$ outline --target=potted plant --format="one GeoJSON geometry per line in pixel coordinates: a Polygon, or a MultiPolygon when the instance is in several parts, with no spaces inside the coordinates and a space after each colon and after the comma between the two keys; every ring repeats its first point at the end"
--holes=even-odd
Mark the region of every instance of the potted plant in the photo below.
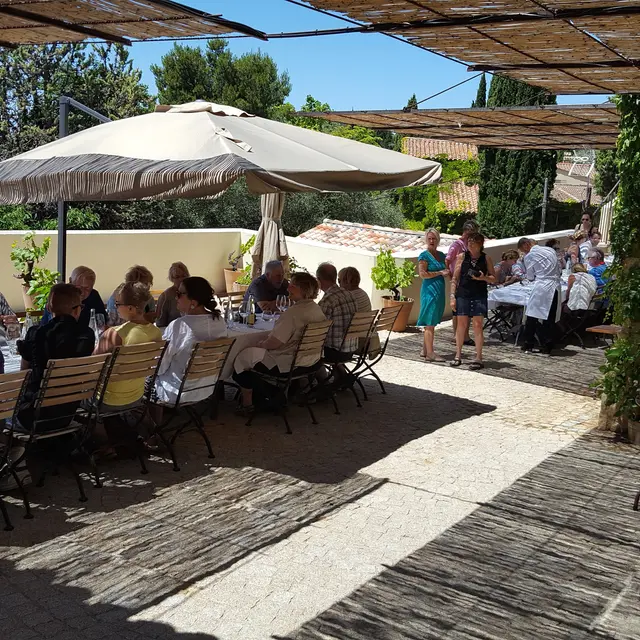
{"type": "Polygon", "coordinates": [[[234,290],[234,284],[242,274],[242,270],[239,269],[239,265],[244,255],[247,254],[254,245],[256,236],[254,235],[245,243],[241,244],[237,251],[233,251],[229,254],[228,259],[229,264],[232,268],[228,269],[224,269],[226,291],[230,292],[234,290]]]}
{"type": "Polygon", "coordinates": [[[19,246],[18,242],[13,242],[10,258],[14,267],[19,272],[13,275],[21,281],[24,304],[26,310],[33,309],[41,310],[45,307],[51,287],[58,281],[59,274],[48,269],[36,266],[47,256],[50,245],[50,237],[45,237],[40,247],[36,242],[34,233],[30,232],[25,235],[22,241],[23,246],[19,246]]]}
{"type": "Polygon", "coordinates": [[[246,291],[248,287],[252,281],[252,263],[246,265],[243,269],[238,271],[239,276],[238,277],[234,284],[234,291],[246,291]]]}
{"type": "Polygon", "coordinates": [[[410,260],[404,260],[400,266],[392,256],[391,250],[381,250],[377,258],[376,264],[371,271],[371,278],[377,290],[393,292],[393,296],[383,296],[383,307],[401,306],[402,308],[393,326],[393,331],[401,332],[405,330],[408,323],[409,316],[414,303],[413,299],[402,296],[401,289],[409,287],[416,277],[415,266],[410,260]]]}

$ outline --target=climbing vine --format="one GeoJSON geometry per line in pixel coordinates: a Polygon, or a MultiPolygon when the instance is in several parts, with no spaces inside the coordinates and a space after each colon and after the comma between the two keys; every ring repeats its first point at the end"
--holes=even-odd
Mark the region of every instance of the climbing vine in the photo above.
{"type": "Polygon", "coordinates": [[[611,251],[616,257],[609,274],[614,278],[610,281],[608,292],[613,310],[613,321],[623,327],[623,332],[606,354],[607,362],[602,368],[603,375],[601,382],[603,393],[608,404],[615,404],[623,420],[640,419],[640,411],[638,407],[640,400],[640,182],[637,178],[640,174],[640,94],[627,94],[615,98],[620,116],[620,132],[617,144],[620,184],[612,233],[611,251]]]}

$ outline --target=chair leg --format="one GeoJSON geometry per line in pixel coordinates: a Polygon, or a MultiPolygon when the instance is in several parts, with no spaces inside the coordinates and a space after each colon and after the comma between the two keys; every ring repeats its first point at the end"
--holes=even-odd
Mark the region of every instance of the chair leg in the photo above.
{"type": "Polygon", "coordinates": [[[95,460],[95,455],[87,453],[89,461],[91,468],[91,472],[93,476],[94,480],[94,486],[97,488],[102,488],[103,486],[100,476],[100,473],[97,464],[95,460]]]}
{"type": "Polygon", "coordinates": [[[292,434],[292,432],[287,416],[287,409],[286,407],[282,409],[280,413],[284,421],[286,428],[286,433],[288,434],[292,434]]]}
{"type": "Polygon", "coordinates": [[[81,478],[73,463],[69,462],[68,466],[72,473],[76,481],[79,491],[80,495],[79,502],[86,502],[88,501],[81,478]]]}
{"type": "Polygon", "coordinates": [[[334,407],[335,412],[334,410],[335,415],[340,415],[340,411],[337,403],[336,398],[334,393],[331,393],[330,397],[334,407]]]}
{"type": "Polygon", "coordinates": [[[139,436],[136,440],[136,453],[140,464],[141,470],[141,474],[145,475],[149,473],[146,465],[145,456],[146,452],[144,439],[139,436]]]}
{"type": "Polygon", "coordinates": [[[305,405],[309,413],[311,418],[312,424],[316,425],[319,424],[314,413],[312,408],[308,401],[305,405]]]}
{"type": "Polygon", "coordinates": [[[27,492],[22,481],[18,475],[15,469],[11,469],[11,473],[16,483],[21,494],[25,511],[24,519],[33,519],[33,515],[30,508],[30,501],[29,503],[27,492]]]}
{"type": "Polygon", "coordinates": [[[198,415],[196,409],[188,412],[192,417],[196,429],[201,436],[204,441],[208,451],[208,457],[212,459],[215,458],[210,440],[207,435],[204,429],[204,424],[200,416],[198,415]]]}
{"type": "Polygon", "coordinates": [[[173,471],[178,472],[180,468],[177,462],[175,451],[173,446],[160,430],[156,431],[157,436],[158,435],[169,452],[173,465],[173,471]]]}
{"type": "Polygon", "coordinates": [[[370,400],[369,399],[365,389],[363,385],[361,380],[358,378],[357,377],[356,381],[362,391],[365,402],[366,401],[370,400]]]}
{"type": "Polygon", "coordinates": [[[386,395],[386,390],[382,381],[378,375],[376,374],[374,370],[370,368],[370,372],[373,377],[375,378],[379,385],[381,389],[381,393],[386,395]]]}
{"type": "Polygon", "coordinates": [[[353,385],[349,387],[349,388],[353,395],[356,401],[356,402],[358,408],[362,408],[362,404],[361,403],[358,395],[353,385]]]}
{"type": "Polygon", "coordinates": [[[14,528],[12,524],[5,504],[0,496],[0,511],[4,520],[5,524],[4,531],[12,531],[14,528]]]}

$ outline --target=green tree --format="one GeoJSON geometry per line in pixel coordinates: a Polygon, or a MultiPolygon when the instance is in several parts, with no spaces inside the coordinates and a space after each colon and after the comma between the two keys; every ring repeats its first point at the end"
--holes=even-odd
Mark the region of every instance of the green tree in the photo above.
{"type": "MultiPolygon", "coordinates": [[[[539,226],[544,180],[548,178],[550,192],[555,181],[557,157],[556,151],[511,151],[491,148],[482,151],[480,155],[479,205],[477,219],[483,231],[492,237],[512,237],[535,231],[539,226]]],[[[523,105],[555,104],[556,99],[538,88],[501,76],[493,76],[487,101],[487,107],[523,105]]]]}
{"type": "Polygon", "coordinates": [[[603,197],[607,196],[618,181],[619,177],[619,171],[617,154],[616,150],[597,150],[595,158],[596,175],[594,181],[594,186],[596,193],[603,197]]]}
{"type": "Polygon", "coordinates": [[[407,110],[411,110],[418,109],[418,104],[416,94],[414,93],[408,101],[406,106],[405,109],[407,110]]]}
{"type": "Polygon", "coordinates": [[[270,117],[283,105],[292,88],[287,72],[279,72],[276,64],[271,57],[259,51],[247,53],[237,57],[230,52],[224,39],[213,39],[208,41],[206,51],[186,45],[175,44],[173,48],[161,58],[161,64],[151,66],[159,92],[158,97],[161,103],[177,104],[201,99],[232,106],[263,117],[270,117]]]}
{"type": "Polygon", "coordinates": [[[476,99],[472,103],[472,108],[483,108],[487,106],[487,92],[486,75],[487,74],[483,73],[480,80],[477,92],[476,99]]]}

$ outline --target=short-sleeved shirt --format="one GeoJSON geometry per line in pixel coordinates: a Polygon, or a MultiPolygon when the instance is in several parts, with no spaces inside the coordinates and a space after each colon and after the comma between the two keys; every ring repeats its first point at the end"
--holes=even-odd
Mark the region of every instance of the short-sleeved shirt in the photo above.
{"type": "Polygon", "coordinates": [[[371,301],[368,295],[365,291],[360,288],[351,291],[352,296],[356,304],[356,308],[357,312],[367,312],[372,310],[372,306],[371,301]]]}
{"type": "Polygon", "coordinates": [[[157,303],[157,313],[156,326],[161,328],[168,327],[171,322],[180,318],[181,314],[177,306],[177,288],[173,286],[165,290],[159,297],[157,303]]]}
{"type": "Polygon", "coordinates": [[[599,295],[603,293],[606,285],[609,279],[604,277],[604,274],[608,267],[604,262],[602,264],[589,268],[588,273],[592,275],[595,279],[597,284],[597,294],[599,295]]]}
{"type": "MultiPolygon", "coordinates": [[[[113,382],[108,385],[105,391],[103,401],[105,404],[113,406],[124,406],[135,402],[143,396],[145,385],[145,378],[143,378],[113,382]]],[[[114,328],[125,346],[129,345],[140,344],[162,340],[162,331],[153,324],[139,324],[131,322],[127,322],[114,328]]]]}
{"type": "Polygon", "coordinates": [[[15,314],[8,303],[6,299],[2,293],[0,293],[0,316],[14,316],[15,314]]]}
{"type": "Polygon", "coordinates": [[[449,262],[449,269],[452,276],[454,275],[457,258],[460,253],[464,253],[467,249],[467,245],[462,238],[456,239],[449,248],[446,258],[449,262]]]}
{"type": "Polygon", "coordinates": [[[256,303],[256,312],[260,313],[262,311],[259,306],[259,301],[276,301],[278,295],[288,295],[288,281],[285,279],[279,287],[275,287],[268,279],[264,273],[253,281],[245,293],[244,300],[247,301],[252,295],[256,303]]]}
{"type": "Polygon", "coordinates": [[[333,322],[329,330],[326,343],[327,347],[350,353],[355,351],[357,347],[357,340],[350,340],[343,345],[343,340],[353,316],[357,310],[357,305],[352,293],[334,285],[325,292],[323,298],[320,300],[319,305],[327,319],[333,322]]]}
{"type": "MultiPolygon", "coordinates": [[[[83,306],[78,320],[78,324],[83,327],[88,327],[91,316],[91,309],[95,310],[96,315],[101,314],[104,316],[105,322],[108,321],[107,313],[102,299],[98,291],[93,289],[87,298],[82,301],[83,306]]],[[[46,324],[52,319],[52,315],[46,308],[45,310],[40,324],[46,324]]]]}
{"type": "MultiPolygon", "coordinates": [[[[320,306],[312,300],[301,300],[286,310],[278,319],[270,335],[284,344],[281,348],[267,351],[282,373],[290,370],[294,354],[299,340],[306,325],[317,322],[321,322],[327,319],[320,306]]],[[[317,360],[312,359],[299,360],[296,366],[312,366],[317,360]]]]}
{"type": "MultiPolygon", "coordinates": [[[[26,408],[19,413],[19,420],[26,427],[30,427],[33,419],[33,402],[40,386],[49,359],[59,359],[85,357],[92,354],[95,346],[95,335],[91,329],[82,326],[71,316],[56,316],[49,323],[28,329],[24,340],[18,341],[17,348],[21,357],[30,364],[31,376],[25,397],[26,408]]],[[[48,421],[59,416],[71,416],[80,403],[71,403],[42,409],[40,418],[48,420],[43,425],[46,429],[63,428],[69,424],[71,418],[49,422],[48,421]]]]}

